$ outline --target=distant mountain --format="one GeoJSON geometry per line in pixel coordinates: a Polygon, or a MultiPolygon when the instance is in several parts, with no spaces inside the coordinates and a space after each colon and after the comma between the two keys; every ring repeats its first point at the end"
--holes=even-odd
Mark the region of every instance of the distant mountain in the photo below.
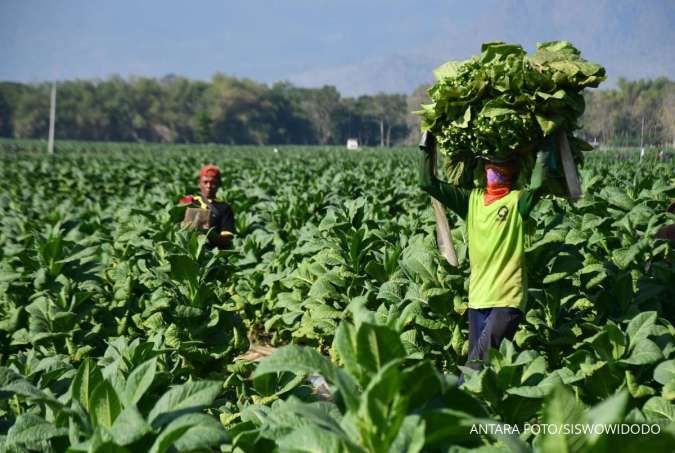
{"type": "MultiPolygon", "coordinates": [[[[320,87],[324,85],[334,85],[343,96],[350,97],[381,92],[409,94],[420,85],[434,82],[432,70],[451,59],[467,59],[471,54],[453,48],[438,51],[438,58],[416,53],[402,54],[394,54],[384,57],[367,59],[359,63],[333,66],[292,74],[285,78],[297,86],[306,87],[320,87]]],[[[593,52],[583,55],[592,61],[600,62],[607,68],[608,80],[601,85],[601,89],[615,89],[618,78],[624,78],[628,80],[649,79],[661,77],[671,77],[675,70],[675,59],[657,57],[652,54],[669,55],[675,54],[675,43],[665,42],[658,45],[658,51],[631,56],[630,58],[620,56],[602,59],[593,55],[603,53],[589,46],[593,52]]]]}
{"type": "Polygon", "coordinates": [[[380,58],[368,59],[360,63],[323,68],[290,75],[287,79],[295,85],[305,87],[319,87],[325,85],[334,85],[343,96],[350,97],[381,92],[410,94],[419,85],[433,81],[432,69],[445,62],[420,55],[404,55],[396,54],[380,58]]]}

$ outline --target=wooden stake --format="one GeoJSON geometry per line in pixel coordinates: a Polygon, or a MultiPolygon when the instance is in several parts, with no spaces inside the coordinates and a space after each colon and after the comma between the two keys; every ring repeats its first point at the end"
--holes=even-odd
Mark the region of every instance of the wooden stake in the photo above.
{"type": "MultiPolygon", "coordinates": [[[[436,222],[436,227],[437,245],[440,253],[452,267],[458,267],[458,260],[451,235],[451,231],[444,208],[440,202],[433,197],[431,197],[434,214],[436,222]]],[[[425,132],[422,137],[420,144],[420,148],[432,147],[433,174],[436,175],[436,144],[434,138],[425,132]]],[[[428,152],[426,150],[422,152],[428,152]]]]}
{"type": "Polygon", "coordinates": [[[452,239],[450,228],[445,211],[442,205],[439,201],[432,197],[432,206],[436,221],[436,229],[437,243],[440,254],[444,257],[449,264],[454,267],[458,267],[458,260],[452,239]]]}
{"type": "Polygon", "coordinates": [[[580,183],[576,170],[575,162],[571,152],[566,132],[562,129],[558,134],[559,139],[558,141],[560,149],[560,153],[564,174],[570,195],[570,197],[573,201],[579,199],[582,194],[580,183]]]}

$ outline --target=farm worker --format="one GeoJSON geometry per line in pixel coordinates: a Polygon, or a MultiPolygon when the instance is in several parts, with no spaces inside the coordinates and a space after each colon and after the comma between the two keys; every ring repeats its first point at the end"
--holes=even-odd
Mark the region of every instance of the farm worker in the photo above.
{"type": "Polygon", "coordinates": [[[234,214],[231,207],[226,203],[216,199],[216,195],[221,183],[221,173],[219,168],[214,165],[206,165],[200,169],[199,176],[199,182],[200,194],[196,195],[189,195],[180,199],[179,203],[185,205],[206,210],[208,213],[208,223],[207,228],[210,229],[208,239],[211,245],[221,249],[228,248],[231,244],[232,237],[236,233],[235,226],[234,214]]]}
{"type": "MultiPolygon", "coordinates": [[[[655,235],[655,239],[661,239],[673,242],[675,242],[675,224],[670,224],[662,226],[655,235]]],[[[671,201],[671,202],[667,208],[666,212],[671,214],[675,214],[675,201],[671,201]]]]}
{"type": "Polygon", "coordinates": [[[434,176],[435,140],[429,133],[419,145],[423,152],[419,172],[419,186],[463,219],[466,223],[470,269],[468,310],[469,348],[467,366],[477,369],[480,365],[479,361],[485,361],[490,348],[499,346],[503,338],[512,338],[522,318],[527,298],[527,277],[524,252],[524,223],[538,200],[546,168],[545,163],[555,143],[554,139],[546,140],[538,152],[529,187],[524,190],[515,190],[511,186],[517,177],[518,166],[516,162],[492,159],[486,163],[487,188],[469,190],[454,186],[439,180],[434,176]]]}

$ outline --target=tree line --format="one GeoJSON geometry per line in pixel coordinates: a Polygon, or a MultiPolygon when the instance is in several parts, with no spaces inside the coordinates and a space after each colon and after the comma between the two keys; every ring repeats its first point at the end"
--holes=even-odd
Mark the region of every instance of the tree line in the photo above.
{"type": "Polygon", "coordinates": [[[675,147],[675,82],[663,77],[651,80],[628,81],[620,78],[616,89],[608,90],[592,90],[585,92],[586,109],[582,121],[582,134],[587,141],[622,146],[637,146],[642,142],[646,145],[667,145],[675,147]]]}
{"type": "MultiPolygon", "coordinates": [[[[116,76],[101,80],[76,80],[57,83],[57,139],[181,143],[268,144],[296,144],[343,145],[348,138],[356,138],[364,146],[389,146],[415,143],[419,136],[419,119],[412,112],[429,99],[426,95],[427,86],[420,86],[410,95],[384,93],[354,97],[342,97],[335,87],[302,88],[283,81],[269,85],[216,73],[209,83],[176,76],[160,78],[134,77],[126,79],[116,76]]],[[[646,144],[665,144],[675,142],[675,83],[665,78],[651,80],[619,81],[615,89],[589,91],[585,95],[587,105],[580,134],[588,140],[611,145],[638,145],[642,133],[646,144]]],[[[0,136],[18,138],[43,138],[48,135],[50,83],[29,84],[0,82],[0,136]]]]}

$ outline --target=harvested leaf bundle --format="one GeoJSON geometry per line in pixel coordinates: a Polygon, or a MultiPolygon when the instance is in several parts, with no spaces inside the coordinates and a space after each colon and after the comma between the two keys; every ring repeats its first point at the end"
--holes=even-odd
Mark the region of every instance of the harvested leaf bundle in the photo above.
{"type": "Polygon", "coordinates": [[[538,44],[538,50],[529,57],[521,46],[497,42],[484,44],[480,55],[463,62],[448,62],[433,71],[438,81],[428,90],[432,104],[421,105],[422,131],[432,131],[446,160],[446,168],[450,181],[465,186],[477,185],[483,175],[482,165],[476,158],[489,156],[505,159],[516,156],[521,165],[520,183],[528,178],[534,162],[533,153],[544,138],[560,128],[568,132],[576,163],[582,163],[581,150],[590,149],[588,144],[571,136],[571,132],[579,128],[577,122],[585,107],[581,91],[587,87],[595,87],[606,78],[604,67],[582,59],[578,50],[565,40],[538,44]]]}

